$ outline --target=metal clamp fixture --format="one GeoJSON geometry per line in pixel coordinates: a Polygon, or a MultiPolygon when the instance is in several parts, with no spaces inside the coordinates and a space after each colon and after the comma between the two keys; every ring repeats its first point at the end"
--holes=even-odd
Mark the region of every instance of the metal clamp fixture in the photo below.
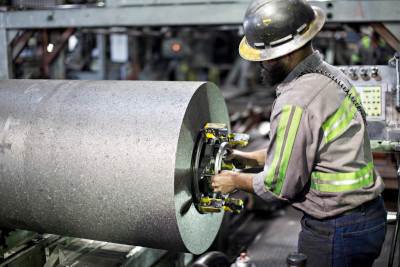
{"type": "Polygon", "coordinates": [[[240,212],[243,208],[243,201],[239,199],[234,199],[228,198],[228,195],[223,195],[220,193],[214,193],[211,184],[211,176],[217,174],[222,170],[235,170],[234,163],[225,160],[226,156],[232,153],[232,146],[244,146],[248,144],[249,135],[245,134],[230,134],[226,124],[212,123],[207,123],[200,131],[197,140],[192,161],[192,168],[193,176],[192,191],[194,204],[200,213],[219,212],[223,210],[234,212],[240,212]]]}

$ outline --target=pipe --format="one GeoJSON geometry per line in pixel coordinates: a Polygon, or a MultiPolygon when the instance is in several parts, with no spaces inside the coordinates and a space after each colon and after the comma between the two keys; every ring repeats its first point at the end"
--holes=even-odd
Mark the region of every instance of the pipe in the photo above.
{"type": "Polygon", "coordinates": [[[219,229],[223,214],[200,214],[192,204],[191,184],[192,180],[191,161],[195,143],[199,130],[208,122],[230,123],[224,99],[216,86],[210,83],[200,82],[93,81],[31,80],[0,80],[0,204],[0,227],[14,228],[169,250],[188,251],[194,254],[201,254],[211,245],[219,229]]]}

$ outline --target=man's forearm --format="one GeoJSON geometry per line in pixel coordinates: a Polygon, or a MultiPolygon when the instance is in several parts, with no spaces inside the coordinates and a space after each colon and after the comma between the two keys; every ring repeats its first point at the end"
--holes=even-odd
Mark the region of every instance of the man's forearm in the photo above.
{"type": "Polygon", "coordinates": [[[266,149],[262,149],[264,150],[253,151],[255,152],[251,152],[245,153],[247,154],[242,157],[246,158],[246,167],[250,168],[255,167],[263,167],[265,164],[266,149]]]}
{"type": "Polygon", "coordinates": [[[265,165],[265,161],[267,149],[261,149],[263,150],[259,150],[254,152],[256,154],[257,164],[258,162],[258,167],[263,167],[265,165]]]}
{"type": "Polygon", "coordinates": [[[255,194],[255,192],[253,187],[253,183],[254,177],[258,174],[252,173],[236,173],[235,178],[234,176],[234,181],[236,189],[239,190],[254,194],[255,194]]]}
{"type": "Polygon", "coordinates": [[[253,180],[256,175],[255,173],[241,173],[224,170],[221,173],[211,177],[211,185],[214,189],[215,193],[221,192],[222,194],[226,194],[234,191],[235,190],[240,190],[255,194],[253,187],[253,180]]]}

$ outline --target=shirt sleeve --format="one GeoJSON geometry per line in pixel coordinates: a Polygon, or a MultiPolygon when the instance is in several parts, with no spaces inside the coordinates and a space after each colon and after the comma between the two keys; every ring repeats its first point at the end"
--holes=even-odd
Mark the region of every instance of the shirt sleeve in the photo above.
{"type": "Polygon", "coordinates": [[[301,108],[293,105],[286,105],[280,106],[277,103],[271,116],[271,122],[270,143],[266,155],[266,162],[263,171],[256,175],[253,181],[253,187],[257,195],[267,202],[291,201],[301,192],[309,187],[310,176],[315,160],[320,134],[321,125],[316,118],[301,108]]]}

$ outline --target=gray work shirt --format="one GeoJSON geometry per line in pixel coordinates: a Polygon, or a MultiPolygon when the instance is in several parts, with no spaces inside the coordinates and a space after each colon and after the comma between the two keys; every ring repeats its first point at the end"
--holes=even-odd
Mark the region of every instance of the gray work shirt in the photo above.
{"type": "Polygon", "coordinates": [[[357,109],[355,100],[361,101],[352,85],[341,71],[323,61],[317,50],[297,65],[281,84],[277,88],[277,98],[274,102],[271,117],[270,143],[267,149],[265,166],[263,171],[254,177],[253,186],[256,194],[267,202],[288,201],[296,208],[313,217],[320,219],[331,217],[342,213],[377,197],[385,189],[382,179],[373,167],[369,136],[361,114],[357,109]],[[317,73],[312,73],[300,76],[303,71],[314,69],[329,73],[334,76],[330,77],[317,73]]]}

